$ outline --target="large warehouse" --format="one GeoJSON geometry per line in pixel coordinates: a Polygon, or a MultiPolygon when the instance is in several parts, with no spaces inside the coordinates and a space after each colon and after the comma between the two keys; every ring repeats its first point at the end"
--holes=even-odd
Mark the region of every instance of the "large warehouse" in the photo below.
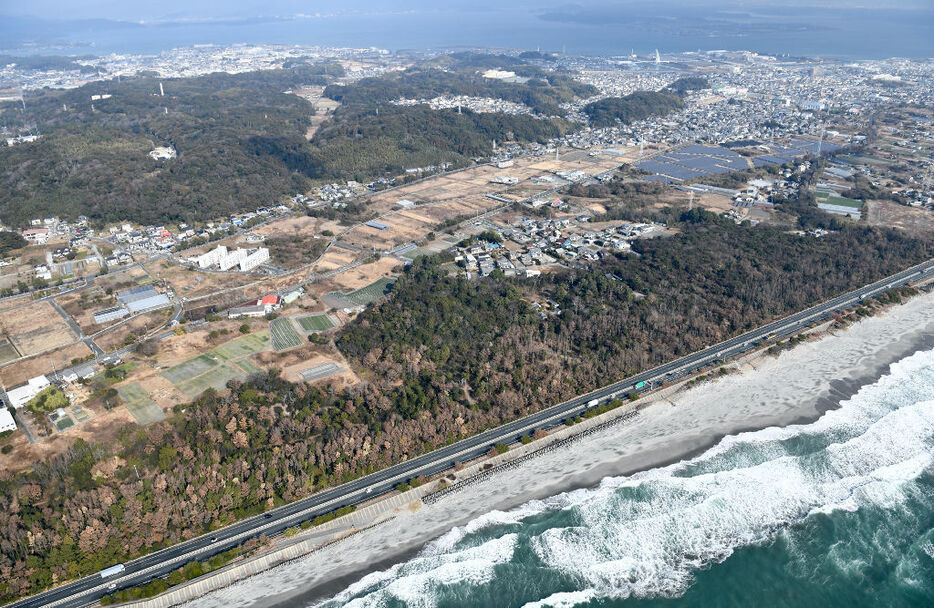
{"type": "Polygon", "coordinates": [[[155,287],[149,286],[144,286],[117,293],[117,299],[132,313],[134,313],[169,304],[169,300],[167,296],[156,291],[155,287]]]}

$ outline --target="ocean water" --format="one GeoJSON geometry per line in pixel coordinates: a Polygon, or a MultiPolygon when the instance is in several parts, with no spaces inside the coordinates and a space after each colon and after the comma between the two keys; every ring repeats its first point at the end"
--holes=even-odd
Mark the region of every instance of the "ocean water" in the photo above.
{"type": "Polygon", "coordinates": [[[315,604],[322,607],[539,607],[880,606],[934,606],[934,351],[923,351],[893,364],[885,375],[812,424],[762,430],[725,438],[717,446],[689,461],[628,476],[605,479],[598,487],[565,493],[506,512],[490,512],[428,544],[417,556],[383,571],[371,573],[333,597],[315,604]]]}
{"type": "Polygon", "coordinates": [[[754,10],[740,2],[626,3],[581,7],[570,3],[555,8],[533,3],[468,3],[438,3],[412,11],[387,9],[357,13],[350,12],[292,17],[221,19],[213,21],[183,20],[144,23],[112,20],[56,20],[51,16],[41,19],[5,15],[0,5],[0,49],[15,53],[158,53],[169,48],[202,44],[260,43],[366,47],[375,46],[392,50],[465,47],[493,47],[565,51],[572,54],[617,55],[635,51],[641,55],[715,49],[748,50],[767,53],[851,58],[934,57],[931,29],[934,19],[934,7],[903,10],[871,6],[808,7],[803,2],[790,11],[786,7],[761,5],[754,10]]]}

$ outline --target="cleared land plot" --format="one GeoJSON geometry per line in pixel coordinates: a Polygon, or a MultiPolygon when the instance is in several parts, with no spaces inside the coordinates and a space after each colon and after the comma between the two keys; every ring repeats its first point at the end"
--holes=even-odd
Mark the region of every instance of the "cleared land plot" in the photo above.
{"type": "Polygon", "coordinates": [[[370,285],[346,294],[337,294],[341,297],[349,301],[358,306],[365,306],[382,297],[390,292],[392,286],[395,282],[395,278],[389,278],[383,277],[370,285]]]}
{"type": "Polygon", "coordinates": [[[303,381],[309,382],[329,376],[339,372],[343,369],[333,362],[323,364],[301,371],[300,376],[303,381]]]}
{"type": "Polygon", "coordinates": [[[290,318],[281,318],[273,320],[270,324],[270,332],[273,349],[279,351],[300,346],[302,343],[302,339],[292,324],[290,318]]]}
{"type": "Polygon", "coordinates": [[[162,376],[177,386],[183,382],[187,381],[207,371],[213,367],[217,366],[217,362],[210,355],[204,354],[167,369],[161,373],[162,376]]]}
{"type": "Polygon", "coordinates": [[[269,336],[268,332],[263,331],[230,341],[217,347],[212,351],[219,358],[225,361],[242,358],[266,349],[269,345],[269,336]]]}
{"type": "Polygon", "coordinates": [[[0,329],[7,335],[17,351],[23,355],[27,356],[68,344],[74,341],[77,337],[65,321],[48,301],[36,302],[5,312],[0,318],[0,329]]]}
{"type": "Polygon", "coordinates": [[[295,318],[301,328],[306,332],[313,332],[329,330],[336,326],[337,324],[331,317],[325,314],[316,314],[295,318]]]}
{"type": "Polygon", "coordinates": [[[195,398],[209,388],[213,388],[217,390],[224,390],[229,380],[236,378],[244,379],[246,375],[230,366],[226,365],[221,365],[213,368],[207,372],[190,380],[185,381],[178,384],[177,388],[189,398],[195,398]]]}

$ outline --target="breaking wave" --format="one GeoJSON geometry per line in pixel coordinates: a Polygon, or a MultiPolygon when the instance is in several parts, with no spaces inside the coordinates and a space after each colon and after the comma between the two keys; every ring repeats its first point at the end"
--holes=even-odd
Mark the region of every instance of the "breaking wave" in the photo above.
{"type": "Polygon", "coordinates": [[[319,606],[395,607],[506,606],[537,608],[672,600],[683,597],[704,573],[726,562],[738,551],[770,550],[783,569],[805,579],[819,552],[822,567],[831,562],[838,577],[863,576],[874,558],[888,561],[896,573],[899,585],[929,599],[924,575],[934,570],[930,529],[920,538],[892,533],[890,540],[871,539],[871,556],[845,549],[864,536],[872,539],[873,531],[857,514],[931,510],[923,516],[907,514],[903,528],[910,528],[916,520],[934,522],[934,506],[929,485],[934,463],[934,352],[920,352],[892,365],[887,374],[811,424],[769,429],[728,437],[700,456],[684,462],[628,476],[604,479],[598,487],[565,493],[506,512],[495,511],[455,529],[427,545],[417,557],[380,572],[370,574],[319,606]],[[845,534],[826,523],[829,517],[852,527],[845,534]],[[831,547],[812,542],[816,530],[821,530],[831,547]]]}

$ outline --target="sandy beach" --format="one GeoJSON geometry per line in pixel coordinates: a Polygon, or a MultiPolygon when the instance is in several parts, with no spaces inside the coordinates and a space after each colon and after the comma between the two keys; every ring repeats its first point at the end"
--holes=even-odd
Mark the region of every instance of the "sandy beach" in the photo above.
{"type": "Polygon", "coordinates": [[[491,518],[513,521],[521,515],[523,503],[596,484],[605,477],[624,475],[686,459],[716,444],[722,437],[746,431],[812,421],[888,371],[890,364],[916,352],[934,348],[934,294],[924,294],[873,317],[780,354],[759,359],[732,374],[676,394],[669,400],[657,401],[632,420],[591,435],[568,447],[550,452],[484,482],[470,486],[448,498],[416,510],[400,512],[394,519],[309,555],[193,601],[189,605],[201,607],[308,606],[354,582],[368,572],[383,569],[418,552],[428,542],[461,525],[469,529],[475,520],[489,522],[491,518]]]}

